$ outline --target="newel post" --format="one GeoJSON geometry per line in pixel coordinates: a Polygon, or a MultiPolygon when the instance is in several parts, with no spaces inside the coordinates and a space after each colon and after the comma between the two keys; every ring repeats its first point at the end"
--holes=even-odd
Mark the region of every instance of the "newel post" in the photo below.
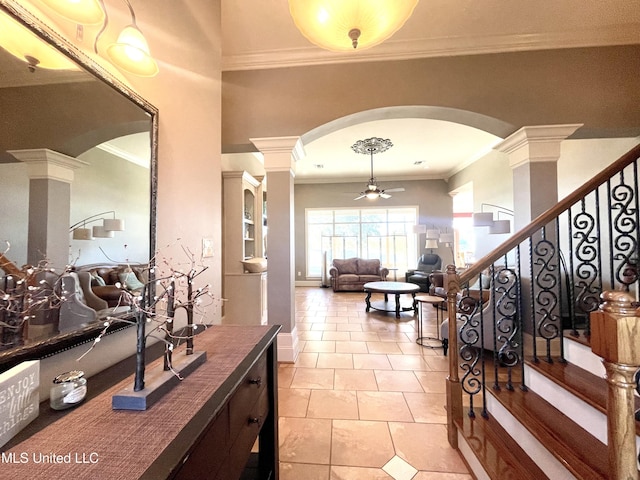
{"type": "Polygon", "coordinates": [[[591,346],[594,353],[603,358],[608,386],[607,411],[610,478],[614,480],[638,479],[635,433],[634,403],[635,373],[640,367],[640,311],[632,306],[634,299],[627,291],[607,291],[602,294],[603,303],[599,311],[591,313],[591,346]]]}
{"type": "Polygon", "coordinates": [[[447,414],[447,428],[449,445],[454,448],[458,448],[458,439],[456,421],[461,420],[463,415],[462,398],[462,390],[459,377],[459,367],[458,363],[459,355],[457,320],[457,294],[460,290],[459,279],[454,265],[448,265],[446,274],[445,283],[447,294],[447,301],[449,352],[449,373],[446,380],[447,414]]]}

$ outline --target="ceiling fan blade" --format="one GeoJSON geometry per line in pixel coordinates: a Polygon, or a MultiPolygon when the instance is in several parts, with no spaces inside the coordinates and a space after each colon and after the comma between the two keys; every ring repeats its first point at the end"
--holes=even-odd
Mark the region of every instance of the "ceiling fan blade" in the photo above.
{"type": "Polygon", "coordinates": [[[383,190],[386,192],[401,192],[405,191],[405,189],[401,187],[396,188],[387,189],[383,190]]]}
{"type": "Polygon", "coordinates": [[[383,192],[380,193],[379,196],[380,197],[384,199],[391,198],[391,195],[388,194],[383,191],[383,192]]]}
{"type": "Polygon", "coordinates": [[[354,198],[354,200],[358,200],[365,197],[366,195],[363,193],[361,193],[358,197],[354,198]]]}

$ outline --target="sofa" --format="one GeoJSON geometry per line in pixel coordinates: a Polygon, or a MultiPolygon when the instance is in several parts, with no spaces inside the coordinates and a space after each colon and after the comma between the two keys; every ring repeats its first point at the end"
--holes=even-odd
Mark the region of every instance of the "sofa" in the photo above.
{"type": "Polygon", "coordinates": [[[355,257],[347,259],[333,259],[332,264],[329,270],[331,285],[335,292],[342,291],[364,291],[364,284],[369,282],[380,281],[385,281],[389,271],[386,267],[382,267],[379,259],[364,259],[355,257]]]}
{"type": "Polygon", "coordinates": [[[416,269],[411,269],[406,272],[405,277],[407,283],[413,283],[419,286],[421,292],[429,292],[430,283],[429,276],[432,272],[440,270],[443,261],[439,255],[430,253],[431,254],[424,254],[419,257],[416,269]]]}
{"type": "Polygon", "coordinates": [[[78,267],[76,271],[89,273],[91,289],[94,295],[107,302],[108,307],[115,307],[121,305],[126,304],[126,296],[123,296],[123,289],[132,292],[140,292],[144,286],[148,281],[148,265],[142,265],[112,264],[110,265],[97,264],[78,267]]]}

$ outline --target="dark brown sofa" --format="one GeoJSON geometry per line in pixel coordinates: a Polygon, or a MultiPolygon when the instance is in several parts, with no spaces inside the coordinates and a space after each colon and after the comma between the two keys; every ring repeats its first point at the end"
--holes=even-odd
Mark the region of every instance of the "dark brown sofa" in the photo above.
{"type": "Polygon", "coordinates": [[[364,291],[364,284],[369,282],[380,281],[385,281],[389,271],[386,267],[382,267],[379,259],[363,259],[354,257],[347,259],[334,259],[330,268],[329,272],[331,279],[331,285],[334,291],[364,291]]]}

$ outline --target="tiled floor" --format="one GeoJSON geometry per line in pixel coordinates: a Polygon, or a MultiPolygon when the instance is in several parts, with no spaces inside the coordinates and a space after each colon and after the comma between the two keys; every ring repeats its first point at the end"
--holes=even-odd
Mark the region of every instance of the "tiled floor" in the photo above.
{"type": "MultiPolygon", "coordinates": [[[[296,319],[300,342],[300,354],[295,364],[279,364],[280,472],[282,480],[376,480],[381,479],[412,480],[460,480],[472,478],[458,453],[449,446],[446,435],[445,380],[448,364],[440,349],[425,348],[416,344],[416,318],[409,311],[396,320],[395,315],[372,311],[366,314],[363,293],[335,293],[329,289],[305,287],[297,287],[296,292],[296,319]]],[[[423,309],[425,335],[435,334],[435,311],[429,304],[423,309]]]]}

